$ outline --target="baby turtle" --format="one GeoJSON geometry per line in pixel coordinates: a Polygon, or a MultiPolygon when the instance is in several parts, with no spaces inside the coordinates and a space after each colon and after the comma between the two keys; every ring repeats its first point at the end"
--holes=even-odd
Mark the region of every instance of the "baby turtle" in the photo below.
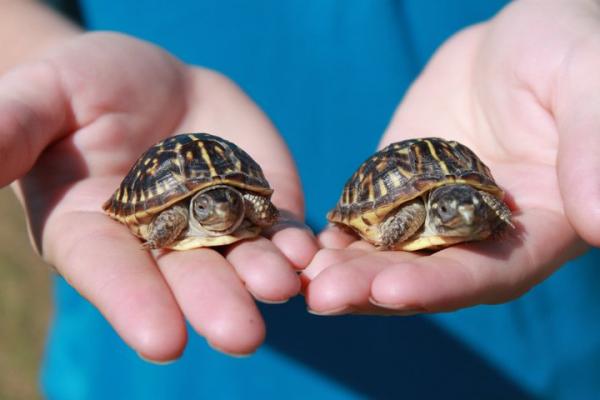
{"type": "Polygon", "coordinates": [[[350,178],[345,185],[341,198],[334,209],[327,214],[329,222],[350,228],[366,240],[381,249],[414,251],[422,249],[437,249],[461,242],[479,240],[498,234],[507,226],[514,227],[511,221],[511,211],[503,201],[504,193],[494,180],[487,166],[467,147],[457,142],[436,138],[423,138],[406,140],[391,144],[367,159],[350,178]]]}
{"type": "Polygon", "coordinates": [[[269,199],[273,192],[260,167],[247,153],[234,144],[222,138],[205,133],[190,133],[170,137],[149,148],[137,161],[125,177],[117,190],[102,207],[109,216],[129,227],[133,234],[145,240],[143,247],[152,249],[165,248],[184,250],[200,247],[224,245],[246,238],[257,236],[261,230],[274,224],[279,213],[269,199]]]}

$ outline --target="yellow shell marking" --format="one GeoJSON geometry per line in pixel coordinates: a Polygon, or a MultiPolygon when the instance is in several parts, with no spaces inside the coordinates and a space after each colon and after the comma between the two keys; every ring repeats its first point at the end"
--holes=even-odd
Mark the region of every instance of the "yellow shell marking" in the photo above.
{"type": "Polygon", "coordinates": [[[422,174],[423,172],[423,168],[421,150],[419,146],[415,146],[413,149],[415,155],[415,159],[417,160],[415,164],[417,174],[422,174]]]}
{"type": "Polygon", "coordinates": [[[212,161],[205,147],[203,142],[199,141],[197,141],[199,149],[200,147],[201,155],[202,159],[204,160],[208,167],[210,172],[211,177],[218,175],[212,163],[212,161]]]}
{"type": "Polygon", "coordinates": [[[126,203],[127,203],[129,198],[127,188],[123,188],[123,190],[120,198],[121,202],[126,203]]]}
{"type": "Polygon", "coordinates": [[[194,157],[192,151],[187,150],[189,151],[186,152],[186,158],[188,161],[192,161],[194,157]]]}
{"type": "Polygon", "coordinates": [[[183,157],[180,153],[177,153],[177,156],[172,161],[173,164],[177,167],[178,171],[178,173],[173,172],[173,176],[177,181],[182,182],[183,178],[181,175],[184,174],[185,162],[185,161],[183,157]]]}
{"type": "Polygon", "coordinates": [[[406,178],[409,179],[413,176],[413,174],[406,170],[402,168],[397,168],[398,172],[406,178]]]}
{"type": "Polygon", "coordinates": [[[429,149],[431,155],[438,163],[438,164],[444,173],[445,175],[449,175],[449,171],[447,166],[444,161],[441,160],[438,155],[432,142],[428,140],[424,140],[427,145],[429,149]]]}
{"type": "MultiPolygon", "coordinates": [[[[151,165],[148,169],[147,167],[147,172],[150,176],[154,176],[155,175],[158,168],[158,160],[157,158],[153,158],[151,161],[152,163],[152,167],[151,165]]],[[[148,164],[146,163],[145,163],[146,165],[148,164]]]]}
{"type": "MultiPolygon", "coordinates": [[[[402,155],[408,155],[410,150],[409,148],[405,147],[397,151],[398,153],[402,155]]],[[[398,149],[400,146],[395,144],[394,149],[398,149]]]]}
{"type": "Polygon", "coordinates": [[[387,186],[386,186],[384,181],[383,180],[379,180],[379,184],[380,196],[383,197],[387,195],[388,191],[387,186]]]}
{"type": "MultiPolygon", "coordinates": [[[[401,182],[399,178],[396,174],[392,173],[389,173],[388,175],[391,181],[394,188],[400,187],[401,186],[401,182]]],[[[406,175],[405,171],[404,171],[399,167],[395,169],[402,175],[406,177],[408,177],[408,175],[406,175]]]]}
{"type": "Polygon", "coordinates": [[[167,184],[160,182],[162,183],[157,183],[156,188],[156,194],[159,196],[166,192],[168,189],[166,185],[167,184]]]}
{"type": "Polygon", "coordinates": [[[374,185],[372,183],[372,178],[370,177],[368,184],[368,199],[371,203],[372,202],[375,200],[374,185]]]}

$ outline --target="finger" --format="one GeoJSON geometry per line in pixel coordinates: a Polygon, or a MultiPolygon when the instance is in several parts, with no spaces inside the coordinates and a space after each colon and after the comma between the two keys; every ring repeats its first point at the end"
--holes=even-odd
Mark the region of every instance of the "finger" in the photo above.
{"type": "Polygon", "coordinates": [[[304,204],[301,184],[292,161],[285,147],[281,148],[284,159],[279,160],[278,171],[284,172],[270,172],[267,168],[265,172],[274,186],[273,203],[279,208],[280,216],[277,225],[270,229],[267,235],[282,252],[296,269],[303,269],[308,265],[318,250],[319,246],[313,232],[304,222],[304,204]]]}
{"type": "Polygon", "coordinates": [[[44,248],[46,257],[76,290],[98,308],[119,334],[128,344],[145,358],[158,361],[167,361],[177,358],[183,350],[187,339],[184,320],[172,294],[150,255],[146,252],[140,250],[140,243],[125,227],[111,220],[102,213],[74,211],[51,216],[44,230],[44,248]]]}
{"type": "Polygon", "coordinates": [[[515,219],[521,232],[500,240],[491,240],[452,247],[438,252],[430,256],[422,257],[406,262],[395,263],[380,273],[374,278],[371,289],[372,302],[376,305],[404,312],[410,311],[423,312],[447,311],[479,304],[496,304],[516,298],[544,279],[563,263],[581,251],[574,232],[564,217],[552,211],[540,210],[531,210],[515,219]]]}
{"type": "Polygon", "coordinates": [[[334,225],[329,225],[324,231],[320,233],[318,239],[319,243],[323,248],[336,249],[342,249],[347,247],[353,242],[358,240],[358,237],[350,232],[339,227],[334,225]]]}
{"type": "Polygon", "coordinates": [[[291,297],[297,295],[300,289],[300,281],[296,273],[284,255],[274,243],[262,236],[253,240],[241,241],[232,246],[227,253],[227,259],[235,269],[247,288],[254,296],[258,300],[268,303],[281,303],[286,301],[291,297]]]}
{"type": "MultiPolygon", "coordinates": [[[[274,190],[272,200],[287,220],[304,221],[304,203],[300,180],[290,153],[284,141],[268,118],[236,84],[219,73],[201,68],[190,69],[191,78],[188,105],[204,105],[185,117],[178,129],[185,131],[200,126],[208,132],[217,132],[233,142],[250,154],[260,165],[266,178],[274,190]],[[236,118],[224,118],[224,110],[236,109],[236,118]]],[[[308,230],[285,230],[278,227],[269,235],[283,253],[294,266],[300,269],[305,267],[318,249],[314,239],[308,230]]]]}
{"type": "Polygon", "coordinates": [[[0,173],[0,186],[4,186],[25,174],[34,164],[41,152],[52,142],[58,139],[68,131],[71,117],[66,98],[62,90],[58,73],[49,63],[38,63],[19,68],[0,77],[0,157],[3,161],[3,167],[0,173]]]}
{"type": "Polygon", "coordinates": [[[415,255],[402,252],[378,252],[355,249],[348,249],[344,250],[321,250],[311,265],[311,269],[322,271],[310,282],[306,291],[306,299],[310,312],[321,315],[337,315],[352,312],[361,312],[374,311],[375,307],[369,302],[371,291],[371,283],[375,277],[392,263],[402,260],[411,260],[415,255]]]}
{"type": "Polygon", "coordinates": [[[285,210],[280,210],[280,216],[276,225],[264,232],[264,235],[270,239],[279,249],[293,267],[299,270],[304,269],[310,262],[318,250],[318,243],[311,229],[290,212],[285,210]]]}
{"type": "Polygon", "coordinates": [[[600,158],[600,110],[598,106],[600,99],[600,76],[597,72],[600,68],[600,45],[589,40],[571,59],[565,66],[565,72],[558,87],[554,109],[559,131],[558,176],[567,215],[578,233],[589,243],[595,246],[600,246],[600,158]]]}
{"type": "Polygon", "coordinates": [[[269,237],[272,241],[279,249],[293,267],[298,270],[302,270],[309,264],[319,248],[316,239],[309,228],[286,228],[277,231],[269,237]]]}
{"type": "Polygon", "coordinates": [[[196,331],[205,338],[212,347],[229,354],[238,355],[253,353],[265,338],[265,327],[261,316],[252,298],[240,280],[232,266],[217,252],[211,249],[196,249],[183,252],[175,251],[166,253],[158,258],[158,263],[184,314],[196,331]]]}
{"type": "Polygon", "coordinates": [[[345,248],[323,248],[317,253],[307,268],[302,272],[302,276],[308,280],[312,280],[320,274],[324,270],[335,264],[339,263],[371,253],[376,251],[374,246],[362,240],[354,240],[345,248]]]}

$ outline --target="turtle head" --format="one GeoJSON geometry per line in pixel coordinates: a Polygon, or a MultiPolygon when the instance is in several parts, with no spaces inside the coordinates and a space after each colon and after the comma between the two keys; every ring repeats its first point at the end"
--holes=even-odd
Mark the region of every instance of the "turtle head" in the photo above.
{"type": "Polygon", "coordinates": [[[193,219],[205,230],[210,234],[215,235],[223,235],[231,233],[237,229],[243,220],[245,211],[244,206],[244,200],[240,192],[233,188],[222,185],[218,185],[201,191],[192,198],[190,205],[190,213],[193,219]]]}
{"type": "Polygon", "coordinates": [[[435,189],[430,193],[428,201],[428,210],[427,223],[430,230],[442,236],[464,237],[466,239],[475,239],[489,235],[490,226],[488,220],[488,213],[489,209],[478,190],[472,186],[461,184],[453,184],[439,187],[435,189]]]}

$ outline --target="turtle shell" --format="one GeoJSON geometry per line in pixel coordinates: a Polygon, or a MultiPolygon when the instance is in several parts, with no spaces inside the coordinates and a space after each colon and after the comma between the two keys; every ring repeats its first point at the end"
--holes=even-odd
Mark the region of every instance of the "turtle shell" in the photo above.
{"type": "Polygon", "coordinates": [[[156,144],[141,155],[110,199],[104,203],[103,208],[109,216],[129,226],[139,236],[144,236],[136,226],[147,222],[148,218],[203,189],[215,185],[227,185],[269,197],[273,193],[259,165],[244,151],[234,144],[222,138],[205,133],[190,133],[170,137],[156,144]]]}
{"type": "Polygon", "coordinates": [[[393,210],[405,203],[430,191],[439,186],[452,183],[468,184],[502,199],[504,193],[496,184],[487,166],[467,147],[455,141],[432,137],[428,138],[406,140],[390,144],[367,159],[349,179],[345,185],[341,197],[336,206],[327,216],[329,221],[351,227],[364,237],[369,238],[376,234],[373,227],[379,223],[393,210]]]}

